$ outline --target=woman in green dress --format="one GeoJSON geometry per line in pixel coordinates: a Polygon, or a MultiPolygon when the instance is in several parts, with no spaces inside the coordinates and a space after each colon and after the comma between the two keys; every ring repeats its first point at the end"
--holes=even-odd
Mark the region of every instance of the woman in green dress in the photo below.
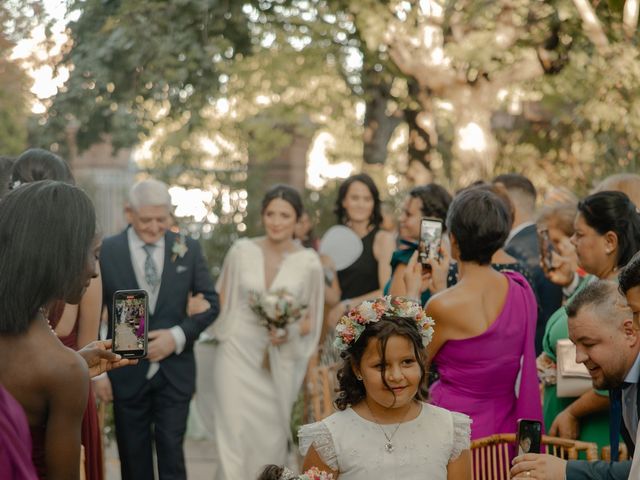
{"type": "MultiPolygon", "coordinates": [[[[578,204],[571,241],[575,249],[578,263],[589,275],[581,280],[574,294],[591,280],[597,278],[616,281],[619,267],[623,267],[640,247],[640,220],[635,206],[626,195],[620,192],[606,191],[588,196],[578,204]]],[[[543,409],[546,430],[550,435],[595,442],[601,447],[609,444],[608,391],[589,390],[577,398],[559,398],[557,394],[555,382],[549,379],[555,377],[556,347],[558,340],[568,338],[567,314],[563,306],[552,315],[547,324],[543,341],[543,352],[537,361],[545,383],[543,409]]],[[[556,257],[554,268],[549,274],[550,278],[560,284],[569,284],[560,278],[567,264],[556,257]]],[[[570,253],[560,244],[560,254],[570,253]]]]}

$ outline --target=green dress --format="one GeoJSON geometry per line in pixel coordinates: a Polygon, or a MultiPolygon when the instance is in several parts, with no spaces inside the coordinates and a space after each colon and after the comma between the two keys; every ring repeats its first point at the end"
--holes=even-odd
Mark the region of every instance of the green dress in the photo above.
{"type": "MultiPolygon", "coordinates": [[[[578,440],[597,443],[599,448],[609,445],[609,415],[608,410],[584,417],[580,421],[580,430],[578,440]]],[[[543,350],[552,361],[556,362],[556,345],[558,340],[568,338],[568,318],[565,308],[561,306],[549,319],[546,325],[543,341],[543,350]]],[[[543,413],[546,431],[548,432],[554,419],[563,410],[576,400],[576,398],[559,398],[556,394],[556,385],[548,385],[544,389],[543,413]]],[[[569,300],[595,277],[587,276],[581,282],[569,300]]],[[[608,390],[595,390],[598,395],[608,396],[608,390]]]]}

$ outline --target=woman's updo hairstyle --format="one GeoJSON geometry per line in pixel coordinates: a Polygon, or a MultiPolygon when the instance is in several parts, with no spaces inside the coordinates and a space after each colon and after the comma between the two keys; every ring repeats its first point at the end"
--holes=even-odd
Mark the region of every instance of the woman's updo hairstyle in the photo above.
{"type": "Polygon", "coordinates": [[[601,235],[611,231],[615,233],[618,240],[617,259],[616,266],[621,267],[626,265],[633,256],[640,248],[640,216],[635,205],[626,194],[616,191],[602,191],[588,196],[578,203],[578,211],[583,217],[586,223],[601,235]]]}
{"type": "Polygon", "coordinates": [[[263,197],[261,209],[261,214],[263,214],[271,202],[276,199],[281,199],[287,202],[294,208],[296,215],[296,220],[299,220],[303,213],[304,209],[302,199],[298,191],[294,188],[288,185],[282,184],[277,184],[270,188],[263,197]]]}
{"type": "Polygon", "coordinates": [[[376,339],[380,342],[381,356],[381,376],[384,384],[391,390],[385,379],[385,369],[386,349],[389,338],[396,335],[404,337],[410,340],[413,346],[415,355],[421,370],[421,379],[416,398],[420,400],[424,400],[423,394],[426,390],[427,377],[425,367],[425,354],[421,336],[414,319],[410,318],[391,316],[383,316],[379,322],[367,324],[365,329],[355,343],[342,353],[343,364],[337,374],[339,386],[338,396],[335,401],[335,405],[338,410],[343,410],[360,402],[367,396],[363,381],[357,379],[354,368],[360,366],[363,355],[370,341],[376,339]]]}
{"type": "Polygon", "coordinates": [[[511,229],[512,218],[504,201],[493,192],[481,187],[472,187],[459,192],[451,203],[446,222],[447,229],[457,242],[461,261],[475,262],[481,265],[489,264],[494,253],[503,246],[511,229]]]}
{"type": "Polygon", "coordinates": [[[75,181],[68,165],[62,158],[46,150],[36,148],[25,150],[16,160],[12,169],[11,181],[12,189],[22,184],[45,180],[51,180],[60,181],[69,184],[74,185],[75,181]]]}

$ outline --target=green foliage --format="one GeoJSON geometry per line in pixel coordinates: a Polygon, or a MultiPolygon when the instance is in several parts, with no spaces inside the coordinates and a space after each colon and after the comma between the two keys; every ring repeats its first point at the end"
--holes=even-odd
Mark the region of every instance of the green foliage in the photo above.
{"type": "MultiPolygon", "coordinates": [[[[229,185],[232,189],[247,188],[250,198],[246,233],[257,231],[253,208],[265,185],[252,186],[246,170],[270,163],[297,134],[308,136],[329,131],[336,139],[336,147],[328,154],[332,161],[348,160],[358,165],[385,162],[403,172],[409,160],[417,159],[440,176],[437,180],[454,182],[456,117],[440,104],[449,100],[417,85],[420,79],[404,75],[388,54],[388,26],[392,21],[414,29],[421,23],[419,3],[387,0],[169,0],[73,0],[71,7],[82,12],[78,20],[69,25],[72,42],[63,63],[74,66],[67,87],[53,99],[37,137],[43,145],[64,141],[66,125],[73,117],[79,122],[78,144],[81,150],[110,132],[116,147],[144,142],[150,148],[142,167],[183,186],[229,185]],[[426,103],[430,99],[437,141],[415,121],[426,103]],[[390,147],[390,140],[408,125],[410,131],[401,147],[390,147]],[[203,140],[216,143],[216,150],[203,146],[203,140]],[[364,105],[364,116],[354,113],[364,105]]],[[[616,170],[636,170],[635,151],[638,147],[638,53],[636,42],[624,39],[621,26],[622,1],[592,2],[611,45],[605,53],[596,49],[585,31],[573,0],[442,0],[444,14],[441,25],[445,55],[450,58],[457,80],[473,87],[480,81],[492,82],[511,77],[495,106],[493,130],[499,145],[496,171],[514,170],[529,173],[539,185],[547,183],[571,185],[584,190],[591,180],[616,170]],[[544,69],[544,75],[523,82],[513,73],[533,55],[544,69]]]]}
{"type": "Polygon", "coordinates": [[[20,61],[11,58],[13,50],[19,40],[27,37],[33,28],[44,20],[41,3],[34,0],[7,0],[0,3],[0,150],[0,155],[14,155],[23,151],[27,144],[27,124],[29,105],[29,90],[31,82],[20,61]]]}

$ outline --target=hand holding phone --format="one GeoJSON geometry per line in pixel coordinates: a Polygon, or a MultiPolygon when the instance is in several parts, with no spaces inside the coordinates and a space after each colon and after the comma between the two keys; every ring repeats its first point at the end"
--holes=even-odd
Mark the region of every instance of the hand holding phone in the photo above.
{"type": "Polygon", "coordinates": [[[547,272],[554,270],[553,259],[554,248],[550,238],[548,229],[546,227],[538,230],[538,236],[540,253],[541,263],[544,271],[547,272]]]}
{"type": "Polygon", "coordinates": [[[536,420],[519,419],[518,422],[516,438],[516,443],[518,450],[518,455],[522,455],[528,453],[540,453],[542,432],[541,422],[536,420]]]}
{"type": "Polygon", "coordinates": [[[119,290],[114,293],[113,303],[112,326],[113,338],[112,351],[120,355],[124,358],[142,358],[147,355],[148,345],[148,293],[143,290],[119,290]]]}
{"type": "Polygon", "coordinates": [[[441,219],[426,217],[421,218],[420,231],[420,238],[418,248],[419,255],[418,256],[424,270],[429,271],[431,270],[431,266],[428,261],[438,258],[440,250],[443,226],[441,219]]]}

